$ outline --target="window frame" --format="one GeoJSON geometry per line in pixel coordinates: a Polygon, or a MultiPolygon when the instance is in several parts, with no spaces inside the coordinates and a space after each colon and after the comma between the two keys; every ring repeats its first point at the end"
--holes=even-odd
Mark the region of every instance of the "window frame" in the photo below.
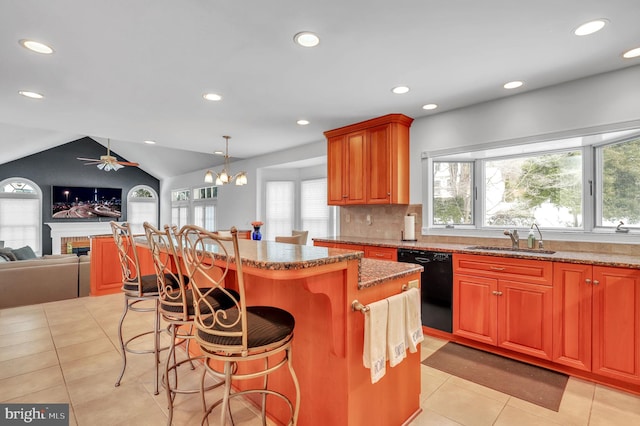
{"type": "Polygon", "coordinates": [[[142,227],[143,223],[133,223],[131,220],[132,212],[135,205],[139,203],[142,204],[153,203],[155,208],[154,211],[154,216],[153,220],[145,220],[147,221],[157,228],[158,226],[159,198],[157,192],[151,187],[147,185],[136,185],[129,190],[127,194],[127,221],[132,227],[132,232],[137,233],[144,233],[144,228],[142,227]],[[151,195],[151,197],[137,197],[133,195],[140,190],[147,190],[151,195]]]}
{"type": "MultiPolygon", "coordinates": [[[[627,129],[618,129],[569,135],[561,135],[556,138],[534,140],[481,144],[471,147],[463,147],[422,153],[421,160],[423,204],[423,222],[422,235],[430,235],[503,238],[502,233],[504,229],[488,228],[483,226],[484,204],[484,165],[479,162],[493,159],[581,150],[582,158],[582,181],[583,227],[579,229],[561,228],[542,228],[545,240],[566,240],[569,235],[572,240],[581,241],[640,243],[640,227],[630,227],[629,233],[623,234],[615,233],[615,226],[602,226],[598,219],[601,215],[602,192],[602,162],[598,163],[599,150],[611,145],[633,141],[640,138],[640,128],[635,127],[627,129]],[[433,161],[471,161],[475,163],[473,196],[474,208],[474,225],[457,225],[450,227],[443,225],[433,225],[433,161]],[[566,144],[552,148],[554,142],[566,142],[566,144]],[[506,154],[500,155],[501,150],[506,154]]],[[[528,228],[515,228],[528,232],[528,228]]]]}
{"type": "MultiPolygon", "coordinates": [[[[35,224],[35,236],[37,247],[31,247],[37,255],[42,255],[43,249],[43,242],[42,238],[43,230],[43,196],[42,189],[36,183],[29,179],[21,177],[10,177],[0,181],[0,188],[2,188],[6,185],[16,182],[24,183],[32,187],[35,192],[33,193],[28,193],[8,192],[0,191],[0,198],[7,199],[37,199],[38,204],[37,213],[38,218],[35,224]]],[[[5,247],[7,244],[5,241],[5,247]]]]}

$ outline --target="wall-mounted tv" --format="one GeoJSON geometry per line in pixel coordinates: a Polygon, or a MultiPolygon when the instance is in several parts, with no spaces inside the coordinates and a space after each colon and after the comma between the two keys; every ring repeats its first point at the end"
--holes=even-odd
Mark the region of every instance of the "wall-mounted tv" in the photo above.
{"type": "Polygon", "coordinates": [[[57,219],[94,219],[107,218],[116,219],[122,217],[121,208],[122,188],[116,188],[87,187],[67,186],[52,186],[52,218],[57,219]]]}

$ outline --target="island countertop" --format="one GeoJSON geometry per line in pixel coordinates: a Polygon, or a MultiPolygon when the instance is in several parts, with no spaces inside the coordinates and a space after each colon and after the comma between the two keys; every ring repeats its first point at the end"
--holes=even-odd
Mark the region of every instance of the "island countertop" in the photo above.
{"type": "MultiPolygon", "coordinates": [[[[297,271],[303,275],[306,270],[310,271],[314,268],[351,260],[360,260],[359,270],[358,289],[368,288],[391,280],[401,278],[423,270],[423,267],[419,265],[378,260],[363,258],[363,252],[343,249],[308,246],[267,241],[257,241],[238,239],[240,254],[244,267],[254,268],[260,271],[270,271],[271,273],[279,271],[297,271]]],[[[141,237],[137,240],[140,245],[146,246],[146,238],[141,237]]],[[[232,250],[229,243],[225,244],[232,258],[232,250]]],[[[283,279],[291,278],[298,275],[287,274],[283,279]]]]}

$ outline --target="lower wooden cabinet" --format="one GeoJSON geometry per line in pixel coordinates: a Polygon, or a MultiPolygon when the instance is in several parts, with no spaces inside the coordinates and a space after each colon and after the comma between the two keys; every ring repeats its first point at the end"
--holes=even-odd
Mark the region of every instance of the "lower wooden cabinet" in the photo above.
{"type": "Polygon", "coordinates": [[[556,263],[554,268],[556,309],[554,313],[555,331],[554,362],[588,371],[600,375],[640,385],[640,271],[621,268],[561,263],[556,263]]]}
{"type": "Polygon", "coordinates": [[[551,361],[553,353],[552,325],[553,309],[552,266],[550,262],[480,256],[454,254],[454,303],[453,334],[551,361]]]}

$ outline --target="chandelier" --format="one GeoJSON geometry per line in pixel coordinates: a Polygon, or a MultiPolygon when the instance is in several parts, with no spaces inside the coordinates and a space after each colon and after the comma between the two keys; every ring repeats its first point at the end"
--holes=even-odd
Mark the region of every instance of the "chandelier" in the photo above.
{"type": "MultiPolygon", "coordinates": [[[[247,176],[245,171],[241,171],[235,175],[232,175],[229,170],[229,161],[230,157],[228,154],[228,143],[231,136],[223,136],[226,141],[226,150],[224,154],[224,167],[220,173],[215,173],[215,186],[229,184],[235,180],[235,184],[238,186],[247,185],[247,176]]],[[[205,174],[204,181],[207,183],[214,183],[214,174],[211,170],[207,170],[205,174]]]]}

